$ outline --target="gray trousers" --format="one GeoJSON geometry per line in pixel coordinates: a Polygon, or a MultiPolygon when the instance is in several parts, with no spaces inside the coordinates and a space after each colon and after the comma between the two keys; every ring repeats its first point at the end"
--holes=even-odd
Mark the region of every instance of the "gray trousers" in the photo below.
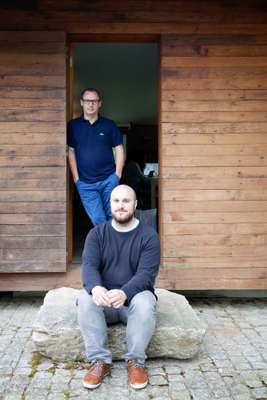
{"type": "Polygon", "coordinates": [[[83,288],[80,293],[78,307],[78,320],[81,332],[84,340],[87,358],[91,362],[98,359],[103,359],[107,364],[112,364],[112,355],[110,351],[107,347],[107,324],[112,324],[121,322],[127,325],[126,331],[127,351],[124,357],[126,361],[134,359],[141,364],[145,364],[146,354],[146,349],[154,332],[156,323],[156,297],[149,291],[144,291],[139,293],[133,297],[128,307],[124,306],[119,309],[107,307],[99,307],[94,303],[91,295],[83,288]]]}

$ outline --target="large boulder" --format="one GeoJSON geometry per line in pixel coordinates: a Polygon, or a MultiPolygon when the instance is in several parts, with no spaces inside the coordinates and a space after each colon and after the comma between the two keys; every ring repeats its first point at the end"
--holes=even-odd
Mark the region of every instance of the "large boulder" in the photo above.
{"type": "MultiPolygon", "coordinates": [[[[36,348],[41,354],[50,358],[56,361],[84,361],[85,359],[83,340],[77,322],[77,301],[79,290],[70,288],[60,288],[49,291],[44,298],[44,302],[40,309],[35,324],[34,322],[32,338],[36,348]]],[[[197,353],[205,333],[205,325],[200,321],[184,296],[167,291],[163,289],[156,289],[156,293],[158,297],[157,320],[157,327],[149,346],[147,353],[149,358],[156,357],[167,357],[179,359],[187,359],[192,357],[197,353]]],[[[108,327],[108,337],[109,347],[112,351],[114,360],[122,359],[126,350],[125,331],[125,326],[121,324],[108,327]]]]}

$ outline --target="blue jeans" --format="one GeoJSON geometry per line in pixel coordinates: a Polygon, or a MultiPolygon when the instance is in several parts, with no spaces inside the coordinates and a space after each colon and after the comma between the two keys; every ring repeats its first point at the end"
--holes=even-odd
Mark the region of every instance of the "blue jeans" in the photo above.
{"type": "Polygon", "coordinates": [[[79,180],[75,183],[80,196],[83,205],[85,210],[90,218],[93,225],[97,225],[105,222],[111,218],[110,199],[110,195],[112,191],[119,183],[119,177],[114,173],[104,180],[95,183],[89,184],[79,180]]]}
{"type": "Polygon", "coordinates": [[[118,309],[96,306],[92,298],[84,288],[80,293],[78,305],[78,320],[81,332],[84,340],[87,358],[91,362],[98,359],[103,359],[107,364],[112,364],[112,355],[110,351],[107,347],[107,323],[111,324],[119,322],[123,322],[127,326],[126,331],[127,347],[127,351],[124,357],[126,361],[134,359],[141,364],[145,364],[146,354],[146,349],[154,332],[156,323],[156,299],[152,292],[148,291],[144,291],[139,293],[133,297],[128,307],[124,306],[118,309]]]}

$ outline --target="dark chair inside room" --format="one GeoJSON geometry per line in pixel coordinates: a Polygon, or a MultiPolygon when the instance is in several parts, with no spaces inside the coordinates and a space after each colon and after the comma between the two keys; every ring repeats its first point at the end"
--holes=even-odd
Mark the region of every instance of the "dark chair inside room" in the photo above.
{"type": "Polygon", "coordinates": [[[137,196],[138,202],[138,208],[143,210],[151,208],[151,183],[149,179],[143,175],[141,168],[137,162],[133,160],[129,160],[125,165],[122,176],[121,183],[127,184],[135,190],[137,196]]]}

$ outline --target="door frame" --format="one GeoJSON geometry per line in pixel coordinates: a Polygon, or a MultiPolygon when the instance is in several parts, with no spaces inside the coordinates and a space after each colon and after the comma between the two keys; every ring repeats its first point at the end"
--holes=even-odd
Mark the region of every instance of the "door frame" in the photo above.
{"type": "MultiPolygon", "coordinates": [[[[161,36],[157,34],[107,34],[103,33],[97,34],[80,34],[69,34],[67,38],[67,120],[69,121],[73,116],[73,106],[74,86],[75,79],[73,65],[73,45],[76,43],[156,43],[158,46],[158,85],[157,89],[158,103],[158,158],[159,170],[158,193],[158,224],[159,236],[161,237],[162,230],[161,213],[161,154],[161,40],[161,36]]],[[[72,263],[73,257],[73,203],[74,185],[69,166],[67,166],[67,205],[66,209],[67,215],[67,229],[66,233],[67,249],[67,260],[68,264],[72,263]]]]}

